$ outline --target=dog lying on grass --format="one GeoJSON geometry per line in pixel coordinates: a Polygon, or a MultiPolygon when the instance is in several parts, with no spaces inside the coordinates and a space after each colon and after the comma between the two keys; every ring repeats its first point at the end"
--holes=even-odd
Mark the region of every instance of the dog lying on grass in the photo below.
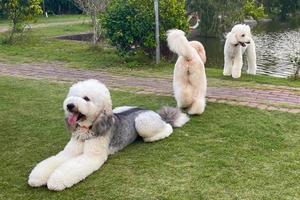
{"type": "Polygon", "coordinates": [[[95,171],[99,169],[107,159],[109,155],[114,153],[122,149],[131,143],[139,136],[143,138],[145,142],[153,142],[168,137],[173,131],[173,127],[181,127],[190,119],[176,108],[165,107],[161,109],[159,113],[142,108],[125,106],[116,108],[112,111],[112,103],[110,93],[106,86],[98,81],[92,79],[90,80],[82,81],[75,84],[71,87],[63,105],[66,124],[72,135],[70,140],[63,150],[56,155],[52,156],[36,165],[29,176],[28,184],[33,187],[37,187],[45,185],[51,190],[61,191],[79,182],[95,171]]]}

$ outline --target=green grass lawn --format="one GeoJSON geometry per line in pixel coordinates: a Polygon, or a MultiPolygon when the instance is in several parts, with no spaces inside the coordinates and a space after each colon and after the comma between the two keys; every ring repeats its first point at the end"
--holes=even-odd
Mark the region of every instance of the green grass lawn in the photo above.
{"type": "MultiPolygon", "coordinates": [[[[209,103],[205,112],[202,116],[193,117],[187,125],[180,129],[176,129],[169,138],[155,143],[145,143],[139,140],[115,155],[110,156],[102,168],[77,185],[62,192],[50,192],[45,187],[39,188],[30,188],[27,184],[27,177],[34,165],[38,162],[56,153],[62,149],[70,137],[64,127],[62,103],[70,84],[62,84],[5,77],[1,76],[0,81],[0,128],[0,160],[1,164],[0,173],[0,199],[172,199],[300,199],[300,134],[299,123],[300,115],[277,112],[270,112],[250,108],[209,103]]],[[[157,109],[162,105],[175,105],[175,100],[170,97],[162,97],[146,95],[138,95],[112,90],[113,106],[130,105],[137,105],[152,109],[157,109]]]]}
{"type": "MultiPolygon", "coordinates": [[[[49,15],[49,17],[47,18],[43,16],[41,16],[37,18],[32,21],[29,22],[29,24],[35,25],[40,24],[57,23],[69,22],[78,21],[86,21],[91,19],[88,16],[84,15],[49,15]]],[[[0,19],[0,28],[9,26],[11,22],[8,20],[0,19]]]]}
{"type": "MultiPolygon", "coordinates": [[[[169,61],[163,60],[159,65],[155,65],[154,60],[145,55],[141,54],[127,58],[123,58],[118,55],[115,49],[110,46],[106,41],[101,46],[93,47],[87,42],[65,41],[54,38],[55,36],[73,34],[91,30],[91,25],[84,23],[82,24],[59,26],[43,28],[36,28],[21,36],[19,41],[12,45],[1,42],[7,38],[7,33],[0,34],[0,62],[18,63],[47,62],[59,61],[64,62],[67,66],[87,69],[102,70],[117,74],[123,74],[136,76],[159,77],[163,77],[172,78],[174,64],[176,59],[169,61]]],[[[211,68],[207,68],[207,73],[209,86],[233,86],[262,87],[256,84],[269,84],[296,87],[300,87],[300,81],[259,75],[254,76],[243,74],[241,78],[237,80],[222,76],[222,69],[211,68]]],[[[66,16],[60,17],[51,17],[47,19],[42,18],[42,23],[51,22],[60,22],[79,19],[84,22],[85,16],[66,16]]]]}

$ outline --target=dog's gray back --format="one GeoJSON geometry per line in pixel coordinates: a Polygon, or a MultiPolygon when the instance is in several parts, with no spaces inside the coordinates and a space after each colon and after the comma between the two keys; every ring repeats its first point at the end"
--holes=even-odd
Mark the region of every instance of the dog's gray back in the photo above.
{"type": "Polygon", "coordinates": [[[112,153],[113,153],[122,149],[134,141],[138,136],[137,129],[136,131],[135,124],[135,120],[137,116],[141,113],[146,111],[145,109],[139,108],[131,108],[131,109],[118,113],[114,113],[113,116],[114,120],[114,124],[111,131],[111,139],[109,147],[111,152],[112,153]]]}

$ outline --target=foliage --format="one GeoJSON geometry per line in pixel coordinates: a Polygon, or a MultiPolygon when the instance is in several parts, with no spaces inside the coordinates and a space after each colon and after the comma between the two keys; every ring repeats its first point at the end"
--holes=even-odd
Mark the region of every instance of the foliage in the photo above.
{"type": "Polygon", "coordinates": [[[224,0],[226,1],[220,0],[188,0],[187,2],[188,12],[198,12],[200,16],[200,25],[199,27],[201,35],[205,36],[214,37],[218,36],[229,30],[233,25],[239,22],[243,21],[244,17],[243,9],[236,9],[243,7],[243,1],[237,0],[224,0]]]}
{"type": "Polygon", "coordinates": [[[264,7],[263,4],[257,5],[255,0],[246,0],[246,1],[243,8],[244,12],[244,15],[247,17],[253,17],[255,19],[263,18],[265,15],[264,11],[264,7]]]}
{"type": "Polygon", "coordinates": [[[219,36],[225,32],[230,30],[230,29],[234,24],[243,22],[246,17],[252,17],[256,19],[264,17],[264,9],[263,4],[257,5],[255,0],[210,0],[188,0],[187,2],[188,12],[198,12],[200,15],[200,25],[199,27],[201,35],[206,36],[210,36],[214,37],[219,36]],[[244,8],[242,9],[236,9],[238,8],[244,8]]]}
{"type": "Polygon", "coordinates": [[[10,37],[10,40],[14,39],[13,38],[13,34],[18,31],[18,27],[21,27],[20,29],[22,30],[22,23],[25,21],[31,20],[37,15],[42,14],[42,10],[40,4],[41,4],[41,0],[0,0],[0,7],[12,22],[13,26],[10,37]]]}
{"type": "Polygon", "coordinates": [[[74,0],[75,3],[78,7],[80,9],[85,13],[91,16],[92,23],[93,27],[93,45],[96,45],[97,42],[100,38],[101,32],[102,34],[101,24],[100,20],[97,19],[97,16],[105,10],[107,5],[109,4],[110,0],[74,0]]]}
{"type": "Polygon", "coordinates": [[[69,14],[74,13],[72,14],[79,13],[80,13],[80,11],[76,6],[72,0],[44,0],[44,11],[48,13],[49,14],[69,14]]]}
{"type": "Polygon", "coordinates": [[[297,13],[296,12],[296,11],[300,11],[300,1],[298,0],[260,0],[260,3],[264,3],[263,4],[266,9],[267,13],[272,16],[279,16],[281,20],[286,20],[288,16],[288,15],[297,13]]]}
{"type": "MultiPolygon", "coordinates": [[[[116,46],[119,52],[122,54],[130,52],[140,48],[151,55],[153,54],[155,46],[155,22],[153,1],[143,0],[113,0],[104,16],[102,17],[103,25],[106,31],[107,38],[111,41],[112,45],[116,46]]],[[[188,30],[187,18],[185,14],[185,4],[183,0],[167,0],[163,1],[159,1],[160,36],[161,48],[164,54],[166,47],[166,36],[165,34],[168,29],[177,28],[186,31],[188,30]]]]}

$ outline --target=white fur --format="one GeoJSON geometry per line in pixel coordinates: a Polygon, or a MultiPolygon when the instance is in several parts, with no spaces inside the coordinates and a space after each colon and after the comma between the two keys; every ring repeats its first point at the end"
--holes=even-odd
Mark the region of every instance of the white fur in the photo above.
{"type": "MultiPolygon", "coordinates": [[[[106,160],[109,154],[108,149],[109,141],[107,137],[98,137],[83,141],[72,138],[63,151],[41,162],[34,168],[29,176],[28,184],[33,187],[36,187],[48,184],[47,185],[50,190],[60,191],[77,183],[82,180],[96,170],[99,169],[106,160]]],[[[67,117],[70,114],[67,108],[67,104],[74,103],[78,111],[85,115],[89,121],[94,121],[101,112],[112,113],[112,105],[109,91],[105,85],[96,80],[91,79],[86,81],[78,82],[71,87],[63,105],[67,117]],[[86,95],[91,101],[86,101],[83,99],[86,95]]]]}
{"type": "MultiPolygon", "coordinates": [[[[58,191],[63,190],[79,182],[95,171],[100,168],[107,159],[109,154],[114,153],[114,150],[109,150],[109,146],[111,133],[110,133],[103,136],[93,137],[87,140],[79,140],[72,137],[71,139],[64,149],[64,150],[53,156],[37,164],[29,175],[28,184],[33,187],[38,187],[43,185],[47,185],[48,189],[58,191]]],[[[67,109],[67,104],[74,104],[77,110],[86,116],[86,120],[82,122],[84,123],[87,121],[92,123],[100,116],[105,113],[108,114],[112,114],[112,103],[109,91],[105,85],[96,80],[88,80],[86,81],[78,82],[71,87],[63,105],[66,117],[73,114],[67,109]],[[91,100],[87,101],[82,98],[87,97],[91,100]]],[[[147,142],[151,142],[162,139],[169,136],[173,131],[172,126],[163,121],[159,115],[153,111],[150,111],[139,114],[135,121],[135,125],[138,132],[144,139],[147,142]]],[[[178,119],[176,123],[178,126],[182,126],[184,122],[187,122],[187,117],[183,113],[178,119]]],[[[124,106],[113,109],[115,113],[122,112],[134,107],[124,106]]]]}
{"type": "Polygon", "coordinates": [[[137,108],[133,106],[120,106],[122,107],[117,107],[113,109],[113,113],[119,113],[124,112],[133,108],[137,108]]]}
{"type": "Polygon", "coordinates": [[[173,86],[175,98],[177,102],[177,106],[180,108],[187,108],[188,114],[200,114],[204,112],[205,108],[205,99],[207,88],[207,83],[204,64],[206,61],[206,55],[205,50],[203,46],[200,42],[196,41],[189,41],[187,40],[183,31],[174,29],[167,32],[167,39],[170,50],[178,54],[178,59],[175,65],[173,80],[173,86]]]}
{"type": "Polygon", "coordinates": [[[34,168],[29,176],[28,184],[33,187],[38,187],[44,185],[46,185],[49,178],[55,169],[63,163],[79,155],[83,152],[83,142],[79,141],[75,139],[71,138],[69,142],[65,147],[63,151],[59,152],[57,155],[49,157],[49,158],[41,162],[34,168]]]}
{"type": "Polygon", "coordinates": [[[160,115],[155,112],[151,111],[146,112],[142,113],[135,119],[135,125],[136,129],[141,137],[143,137],[144,141],[149,142],[151,142],[165,138],[172,134],[173,130],[172,125],[168,124],[161,119],[160,115]]]}
{"type": "Polygon", "coordinates": [[[256,63],[256,59],[255,44],[252,38],[250,27],[248,25],[240,24],[236,24],[232,29],[227,35],[225,44],[224,49],[224,66],[223,75],[227,76],[231,76],[234,78],[239,78],[241,75],[241,71],[243,64],[243,55],[246,51],[248,63],[248,69],[247,74],[256,74],[256,70],[257,68],[256,63]],[[243,43],[247,46],[244,47],[239,43],[243,43]]]}
{"type": "Polygon", "coordinates": [[[178,127],[177,128],[181,127],[189,121],[191,119],[188,117],[189,116],[183,113],[180,113],[178,118],[176,119],[174,123],[174,127],[178,127]]]}

